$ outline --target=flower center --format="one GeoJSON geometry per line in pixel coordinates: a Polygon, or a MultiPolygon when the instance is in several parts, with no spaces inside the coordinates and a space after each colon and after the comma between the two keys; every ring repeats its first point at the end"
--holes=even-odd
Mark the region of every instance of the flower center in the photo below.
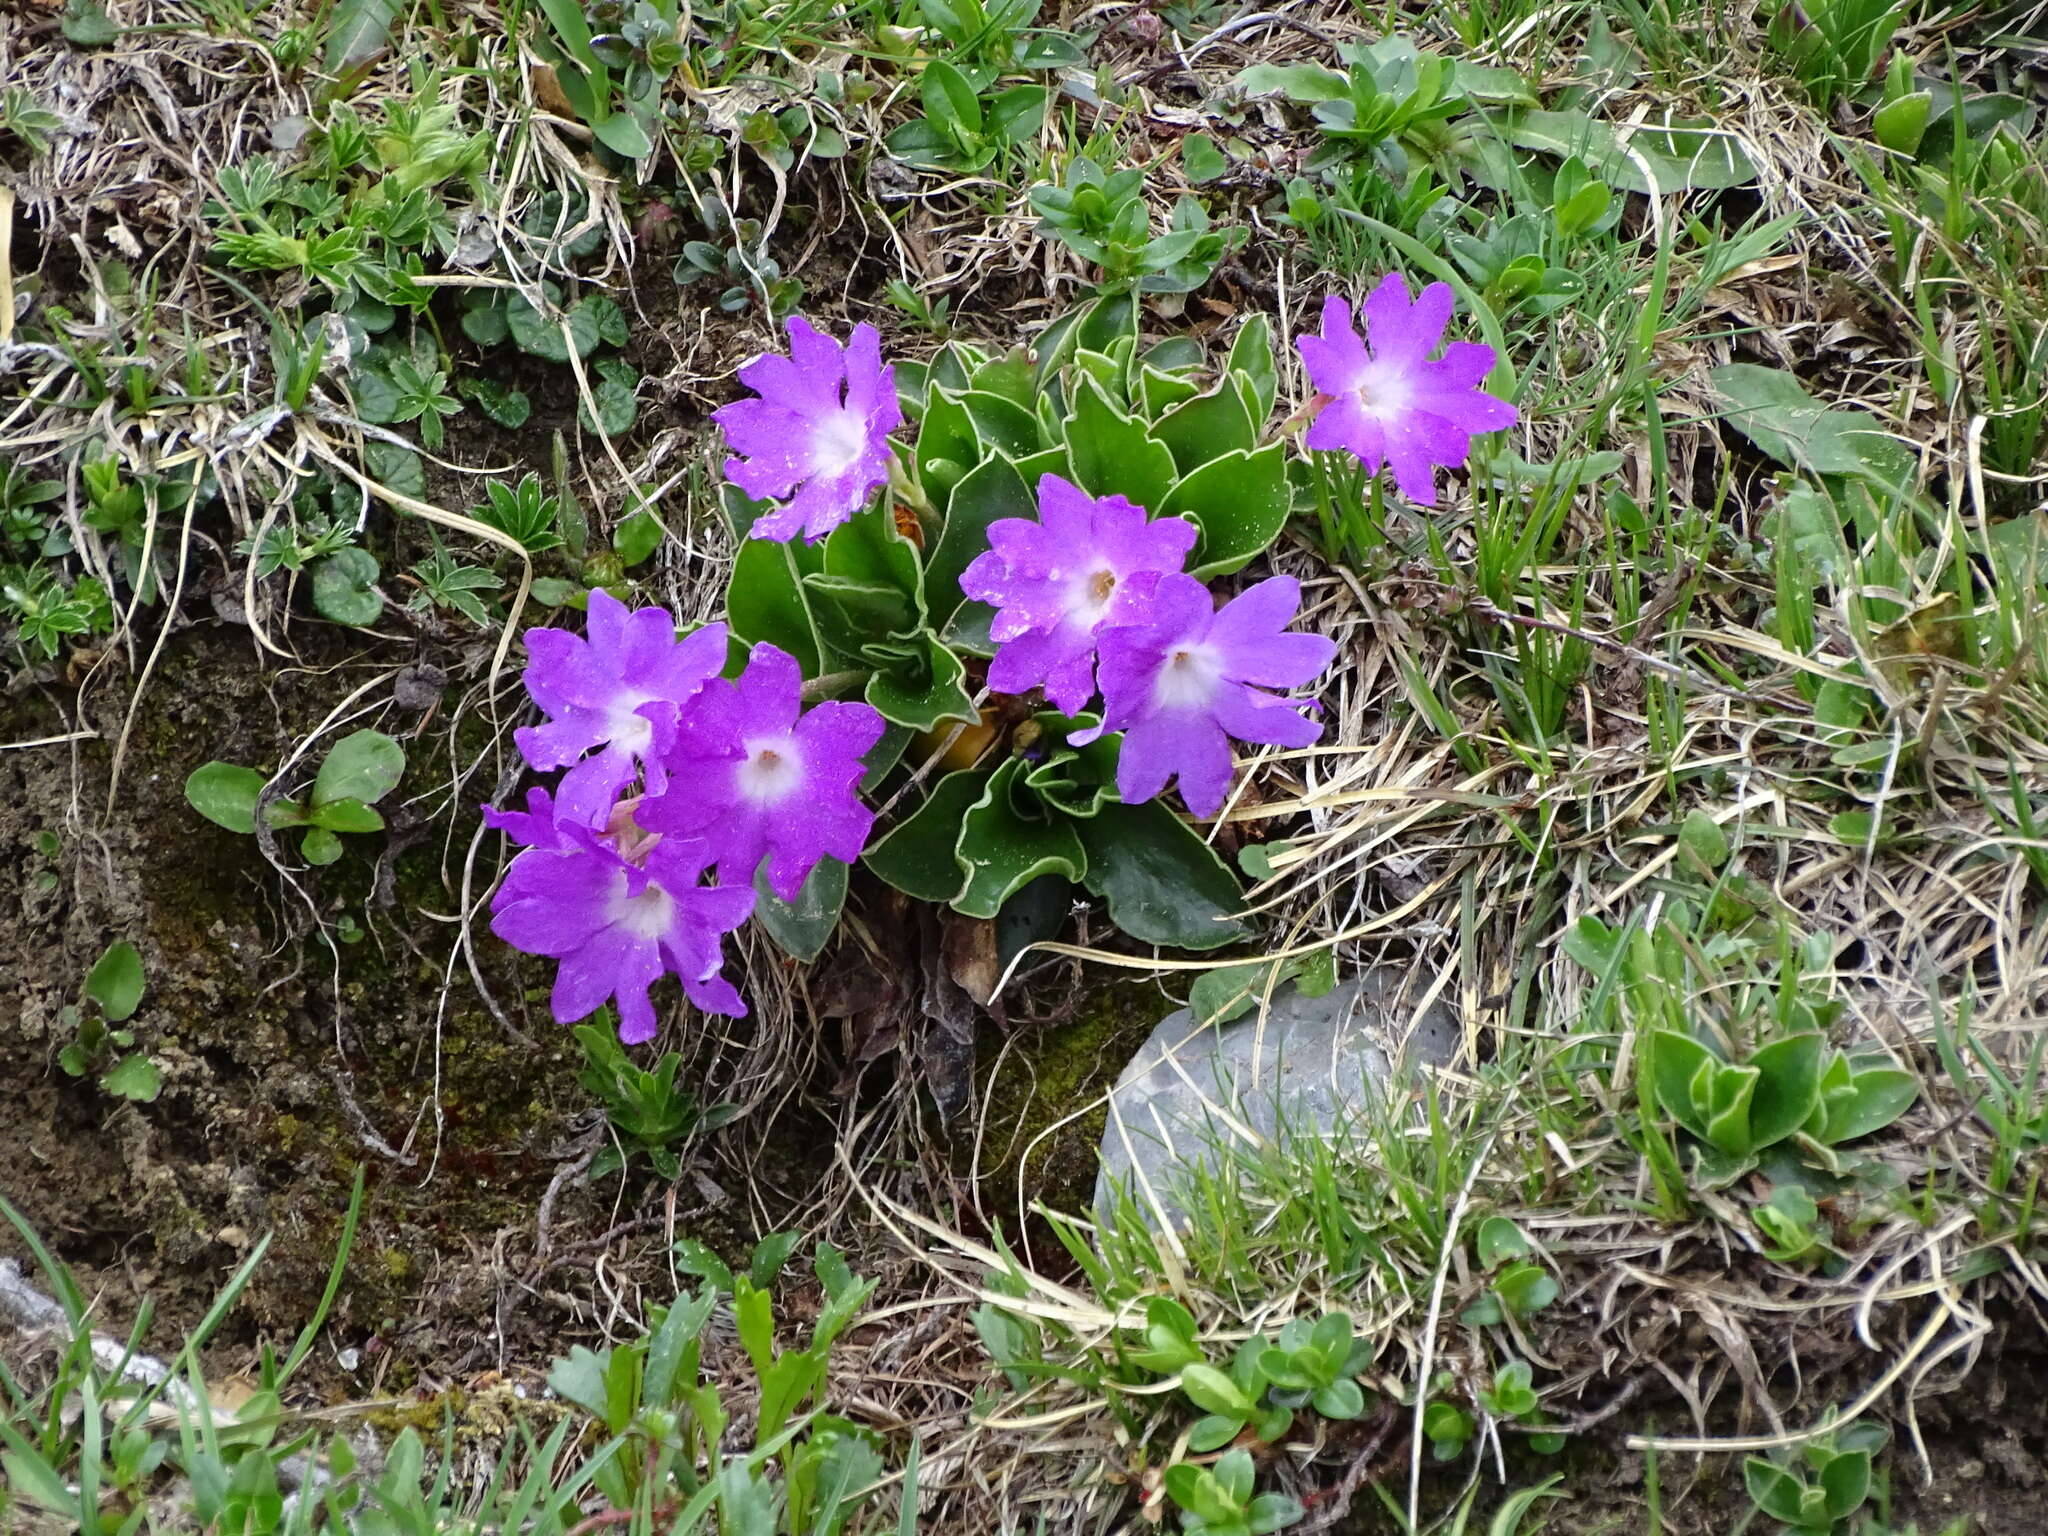
{"type": "Polygon", "coordinates": [[[1091,629],[1105,617],[1119,580],[1117,573],[1106,564],[1076,574],[1069,587],[1070,621],[1091,629]]]}
{"type": "Polygon", "coordinates": [[[784,737],[747,741],[744,745],[746,757],[737,770],[737,788],[744,799],[763,806],[778,802],[801,789],[804,778],[802,761],[791,740],[784,737]]]}
{"type": "Polygon", "coordinates": [[[1211,646],[1201,643],[1182,643],[1169,650],[1154,684],[1154,702],[1160,708],[1171,712],[1204,708],[1214,696],[1221,674],[1220,658],[1211,646]]]}
{"type": "Polygon", "coordinates": [[[867,447],[867,422],[864,416],[850,409],[842,408],[822,417],[815,426],[812,447],[812,466],[814,474],[824,478],[836,478],[851,468],[861,458],[867,447]]]}
{"type": "Polygon", "coordinates": [[[607,915],[611,925],[622,929],[642,940],[659,940],[674,925],[675,899],[659,885],[649,883],[636,895],[629,895],[626,874],[619,872],[613,893],[607,905],[607,915]]]}
{"type": "Polygon", "coordinates": [[[652,695],[636,691],[628,691],[615,698],[608,713],[607,730],[610,743],[640,757],[646,756],[652,744],[652,722],[637,713],[640,707],[652,701],[652,695]]]}
{"type": "Polygon", "coordinates": [[[1413,393],[1412,380],[1406,373],[1384,367],[1375,362],[1364,371],[1352,392],[1366,413],[1382,420],[1400,415],[1408,410],[1413,393]]]}

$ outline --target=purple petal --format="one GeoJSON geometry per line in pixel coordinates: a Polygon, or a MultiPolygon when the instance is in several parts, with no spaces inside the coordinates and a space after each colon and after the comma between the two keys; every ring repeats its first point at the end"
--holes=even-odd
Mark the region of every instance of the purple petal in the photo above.
{"type": "Polygon", "coordinates": [[[1304,717],[1298,704],[1233,683],[1220,690],[1213,709],[1218,726],[1232,737],[1249,743],[1290,747],[1306,747],[1322,735],[1322,724],[1304,717]]]}

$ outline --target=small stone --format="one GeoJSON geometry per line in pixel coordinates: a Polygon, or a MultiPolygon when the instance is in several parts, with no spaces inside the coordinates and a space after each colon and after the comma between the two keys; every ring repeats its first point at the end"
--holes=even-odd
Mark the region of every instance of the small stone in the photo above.
{"type": "Polygon", "coordinates": [[[399,708],[413,712],[423,712],[436,705],[449,680],[445,669],[426,663],[420,663],[402,668],[394,681],[394,700],[399,708]]]}
{"type": "Polygon", "coordinates": [[[1382,966],[1339,985],[1321,997],[1304,996],[1293,983],[1278,990],[1262,1020],[1257,1009],[1220,1026],[1197,1026],[1186,1008],[1165,1017],[1125,1069],[1111,1093],[1109,1123],[1103,1138],[1095,1201],[1097,1213],[1107,1213],[1116,1184],[1133,1184],[1141,1208],[1157,1200],[1171,1222],[1183,1225],[1186,1215],[1167,1192],[1197,1168],[1215,1171],[1221,1163],[1219,1141],[1247,1132],[1271,1139],[1283,1115],[1292,1132],[1334,1134],[1357,1121],[1373,1092],[1385,1091],[1391,1063],[1445,1065],[1456,1051],[1460,1035],[1454,1017],[1437,1001],[1416,1020],[1411,972],[1382,966]]]}

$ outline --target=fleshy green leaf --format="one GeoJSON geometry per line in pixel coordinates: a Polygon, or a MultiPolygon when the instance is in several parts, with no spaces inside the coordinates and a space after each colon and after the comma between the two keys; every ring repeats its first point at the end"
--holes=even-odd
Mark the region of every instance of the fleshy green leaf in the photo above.
{"type": "Polygon", "coordinates": [[[1035,493],[1008,459],[999,455],[988,458],[954,486],[949,500],[945,527],[924,561],[924,595],[933,624],[943,627],[961,606],[960,576],[970,562],[988,547],[988,525],[1001,518],[1036,519],[1035,493]]]}
{"type": "Polygon", "coordinates": [[[869,680],[864,693],[867,701],[891,722],[928,731],[947,719],[972,723],[979,718],[971,696],[963,685],[964,667],[959,658],[927,630],[910,643],[918,653],[916,664],[886,671],[878,670],[869,680]]]}
{"type": "Polygon", "coordinates": [[[956,852],[966,812],[982,798],[989,775],[981,771],[960,771],[942,777],[923,804],[869,848],[862,862],[886,883],[919,900],[948,904],[964,887],[967,876],[956,852]]]}
{"type": "Polygon", "coordinates": [[[1237,915],[1243,900],[1241,888],[1215,853],[1196,832],[1156,800],[1135,806],[1108,805],[1078,827],[1087,855],[1086,888],[1107,901],[1111,918],[1119,928],[1141,942],[1197,950],[1212,949],[1247,936],[1249,929],[1237,915]]]}
{"type": "Polygon", "coordinates": [[[794,903],[783,903],[767,885],[765,861],[755,877],[756,902],[754,913],[779,948],[801,964],[815,960],[836,927],[847,894],[847,865],[828,856],[822,859],[806,879],[794,903]]]}
{"type": "Polygon", "coordinates": [[[1206,579],[1236,571],[1272,542],[1285,526],[1291,507],[1291,491],[1287,480],[1284,444],[1274,443],[1248,454],[1239,449],[1213,459],[1180,481],[1155,511],[1163,515],[1185,515],[1203,530],[1191,568],[1196,577],[1206,579]]]}
{"type": "Polygon", "coordinates": [[[797,550],[789,543],[743,537],[736,556],[727,594],[727,620],[732,634],[749,643],[771,643],[795,657],[805,677],[815,677],[821,672],[821,655],[814,620],[802,587],[797,550]]]}
{"type": "Polygon", "coordinates": [[[993,772],[978,802],[969,808],[962,819],[957,855],[967,871],[967,882],[951,902],[955,909],[970,916],[992,920],[1009,897],[1041,875],[1056,874],[1078,883],[1087,872],[1087,854],[1071,820],[1044,807],[1021,783],[1025,760],[1014,756],[993,772]],[[1039,815],[1023,814],[1035,802],[1039,815]]]}
{"type": "Polygon", "coordinates": [[[1074,481],[1092,496],[1120,495],[1158,516],[1178,476],[1170,450],[1148,434],[1143,424],[1117,410],[1092,375],[1070,374],[1074,391],[1073,408],[1065,426],[1068,457],[1074,481]]]}
{"type": "Polygon", "coordinates": [[[1753,1053],[1749,1064],[1760,1073],[1749,1115],[1755,1148],[1768,1147],[1792,1134],[1811,1117],[1819,1098],[1819,1083],[1826,1056],[1825,1040],[1818,1033],[1804,1032],[1774,1041],[1753,1053]]]}

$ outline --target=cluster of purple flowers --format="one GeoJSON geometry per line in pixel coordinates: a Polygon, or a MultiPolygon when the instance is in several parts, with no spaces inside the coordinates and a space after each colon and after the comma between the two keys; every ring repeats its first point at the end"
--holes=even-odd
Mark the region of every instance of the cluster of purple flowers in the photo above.
{"type": "MultiPolygon", "coordinates": [[[[729,636],[719,623],[680,637],[666,609],[629,610],[602,590],[591,592],[587,638],[554,628],[531,629],[526,684],[547,720],[516,735],[535,770],[565,770],[554,791],[532,790],[526,812],[485,811],[488,822],[524,845],[493,899],[493,932],[518,949],[559,960],[552,1012],[570,1023],[615,1000],[623,1040],[640,1043],[656,1033],[649,986],[671,972],[701,1009],[738,1015],[745,1005],[721,973],[722,939],[751,915],[757,874],[781,900],[792,901],[821,858],[857,859],[875,818],[857,797],[864,757],[885,727],[866,703],[826,702],[804,711],[797,661],[769,644],[757,645],[738,679],[723,679],[729,636]]],[[[1302,748],[1321,735],[1305,701],[1286,697],[1329,667],[1337,647],[1328,637],[1289,631],[1302,595],[1293,577],[1269,577],[1222,604],[1184,566],[1199,537],[1196,525],[1045,475],[1038,486],[1038,519],[999,519],[960,582],[965,595],[995,607],[990,689],[1015,695],[1036,688],[1069,716],[1100,700],[1101,722],[1073,740],[1122,732],[1117,789],[1126,803],[1153,799],[1175,779],[1190,810],[1205,819],[1220,811],[1232,778],[1231,741],[1302,748]]],[[[1454,304],[1448,285],[1431,284],[1411,301],[1405,279],[1390,273],[1363,303],[1363,334],[1342,298],[1327,299],[1320,332],[1295,342],[1317,392],[1306,445],[1353,453],[1371,474],[1389,465],[1400,493],[1422,506],[1434,504],[1437,468],[1463,463],[1473,434],[1512,425],[1515,409],[1478,387],[1496,359],[1489,347],[1453,342],[1434,358],[1454,304]]],[[[844,346],[793,316],[789,356],[763,355],[739,371],[753,395],[715,413],[732,451],[725,474],[749,496],[775,504],[751,526],[754,538],[818,540],[864,508],[891,475],[890,436],[903,417],[874,327],[858,324],[844,346]]]]}
{"type": "Polygon", "coordinates": [[[1102,693],[1102,723],[1071,738],[1082,744],[1108,731],[1124,731],[1118,766],[1118,794],[1129,803],[1154,798],[1177,775],[1184,800],[1197,816],[1213,817],[1227,794],[1233,764],[1228,740],[1305,747],[1321,732],[1293,703],[1260,689],[1301,687],[1330,664],[1336,645],[1326,637],[1284,632],[1299,605],[1299,584],[1291,577],[1270,577],[1216,609],[1206,586],[1181,571],[1199,530],[1178,516],[1153,519],[1120,495],[1094,499],[1058,476],[1046,474],[1038,486],[1039,519],[1000,519],[989,526],[991,548],[968,565],[960,582],[965,595],[998,608],[990,634],[1001,645],[989,668],[990,687],[1011,694],[1042,686],[1053,705],[1071,716],[1102,693]]]}
{"type": "Polygon", "coordinates": [[[584,1018],[609,999],[617,1005],[622,1040],[637,1044],[657,1032],[648,988],[664,974],[677,974],[689,999],[707,1011],[742,1016],[746,1006],[722,973],[722,938],[752,914],[757,870],[778,899],[792,902],[821,858],[857,859],[874,818],[857,797],[864,755],[883,733],[882,717],[865,703],[828,702],[803,710],[797,661],[769,644],[757,645],[737,680],[719,677],[729,652],[726,627],[715,623],[679,639],[673,615],[661,608],[629,609],[601,589],[590,593],[587,638],[552,627],[528,630],[527,688],[548,719],[515,734],[523,755],[535,770],[566,769],[554,791],[533,789],[525,812],[484,811],[487,822],[524,845],[492,900],[492,931],[515,948],[559,961],[551,1011],[564,1024],[584,1018]]]}

